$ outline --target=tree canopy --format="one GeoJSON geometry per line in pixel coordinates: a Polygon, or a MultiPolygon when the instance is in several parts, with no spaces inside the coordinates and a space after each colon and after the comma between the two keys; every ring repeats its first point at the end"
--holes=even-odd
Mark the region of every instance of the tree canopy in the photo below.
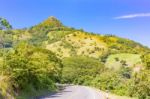
{"type": "Polygon", "coordinates": [[[0,30],[12,29],[12,27],[9,22],[5,19],[0,17],[0,30]]]}

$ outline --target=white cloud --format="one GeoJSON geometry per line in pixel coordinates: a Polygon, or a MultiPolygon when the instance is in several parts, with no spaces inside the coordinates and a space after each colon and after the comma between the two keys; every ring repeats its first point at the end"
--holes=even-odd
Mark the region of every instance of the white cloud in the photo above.
{"type": "Polygon", "coordinates": [[[150,13],[139,13],[135,14],[130,14],[116,17],[113,19],[131,19],[141,17],[150,17],[150,13]]]}

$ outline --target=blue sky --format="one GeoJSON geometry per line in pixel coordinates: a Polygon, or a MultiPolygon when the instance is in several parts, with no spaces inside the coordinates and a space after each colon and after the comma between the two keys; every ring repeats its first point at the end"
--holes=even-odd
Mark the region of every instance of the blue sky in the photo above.
{"type": "Polygon", "coordinates": [[[4,17],[10,21],[14,28],[20,28],[32,26],[36,24],[37,24],[50,16],[54,16],[58,18],[63,23],[67,26],[69,26],[77,28],[82,28],[87,31],[92,32],[104,34],[113,34],[122,37],[128,38],[136,41],[142,43],[142,44],[150,47],[150,0],[0,0],[0,16],[4,17]]]}

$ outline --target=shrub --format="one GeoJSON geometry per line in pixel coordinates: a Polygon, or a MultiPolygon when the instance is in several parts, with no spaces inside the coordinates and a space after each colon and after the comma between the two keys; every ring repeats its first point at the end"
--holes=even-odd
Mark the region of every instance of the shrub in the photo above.
{"type": "Polygon", "coordinates": [[[14,91],[19,90],[18,92],[22,92],[28,90],[29,92],[33,90],[31,89],[38,90],[46,89],[49,90],[53,90],[57,87],[55,87],[55,82],[59,82],[61,77],[61,69],[62,67],[61,62],[51,51],[44,49],[37,48],[30,45],[28,43],[22,42],[12,51],[7,54],[6,59],[6,63],[4,69],[4,75],[9,76],[11,81],[13,81],[14,82],[10,85],[13,87],[14,91]],[[29,86],[30,84],[30,88],[29,86]]]}

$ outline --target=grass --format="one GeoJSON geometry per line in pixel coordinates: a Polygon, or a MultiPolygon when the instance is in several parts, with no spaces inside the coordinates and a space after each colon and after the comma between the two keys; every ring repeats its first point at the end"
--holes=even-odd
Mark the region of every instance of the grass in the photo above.
{"type": "MultiPolygon", "coordinates": [[[[108,94],[109,99],[138,99],[134,97],[123,96],[120,96],[110,93],[108,93],[108,94]]],[[[99,92],[104,96],[106,96],[107,94],[105,91],[100,90],[96,88],[91,87],[94,89],[99,92]]]]}
{"type": "MultiPolygon", "coordinates": [[[[128,96],[119,96],[114,94],[116,94],[108,93],[108,97],[109,97],[109,99],[138,99],[134,97],[128,97],[128,96]]],[[[106,92],[103,91],[100,91],[103,95],[106,96],[106,92]]],[[[97,90],[97,89],[96,89],[97,90]]],[[[98,91],[99,91],[99,90],[98,91]]]]}
{"type": "Polygon", "coordinates": [[[134,98],[125,96],[119,96],[112,94],[108,95],[112,98],[109,99],[136,99],[138,98],[134,98]]]}
{"type": "Polygon", "coordinates": [[[56,87],[54,90],[42,89],[36,90],[35,87],[34,89],[32,85],[30,85],[26,87],[28,87],[28,88],[24,90],[21,91],[23,92],[20,92],[18,96],[17,95],[16,99],[37,99],[37,97],[39,97],[47,95],[51,93],[59,91],[58,90],[56,87]]]}
{"type": "Polygon", "coordinates": [[[3,97],[1,96],[5,96],[5,98],[9,99],[13,99],[13,92],[11,86],[12,81],[11,83],[8,76],[4,76],[0,75],[0,99],[3,97]]]}
{"type": "MultiPolygon", "coordinates": [[[[68,34],[64,36],[64,33],[63,36],[58,41],[51,44],[50,43],[46,45],[46,48],[52,51],[53,52],[57,53],[58,55],[64,57],[62,58],[66,57],[70,57],[71,56],[71,52],[72,48],[76,53],[74,54],[79,55],[85,55],[91,57],[98,58],[106,52],[107,52],[107,47],[105,43],[99,39],[99,37],[89,35],[85,33],[81,32],[76,32],[72,34],[68,34]],[[61,51],[56,50],[58,49],[61,49],[61,51]],[[69,46],[70,45],[72,46],[69,46]]],[[[50,35],[52,35],[51,33],[47,34],[51,37],[53,37],[50,35]]],[[[60,34],[58,33],[60,32],[56,33],[56,34],[60,34]]]]}
{"type": "Polygon", "coordinates": [[[52,31],[47,34],[47,35],[49,38],[50,43],[53,43],[59,41],[67,35],[71,33],[70,31],[52,31]]]}
{"type": "Polygon", "coordinates": [[[142,63],[141,60],[140,55],[136,54],[135,54],[121,53],[123,54],[118,54],[110,55],[107,60],[105,64],[106,67],[116,70],[119,70],[121,67],[122,66],[121,61],[126,61],[127,66],[131,67],[137,64],[141,64],[142,63]]]}
{"type": "Polygon", "coordinates": [[[29,93],[27,92],[22,92],[18,97],[17,95],[16,99],[36,99],[34,98],[41,96],[46,95],[51,91],[46,90],[43,90],[39,91],[34,91],[29,93]]]}

